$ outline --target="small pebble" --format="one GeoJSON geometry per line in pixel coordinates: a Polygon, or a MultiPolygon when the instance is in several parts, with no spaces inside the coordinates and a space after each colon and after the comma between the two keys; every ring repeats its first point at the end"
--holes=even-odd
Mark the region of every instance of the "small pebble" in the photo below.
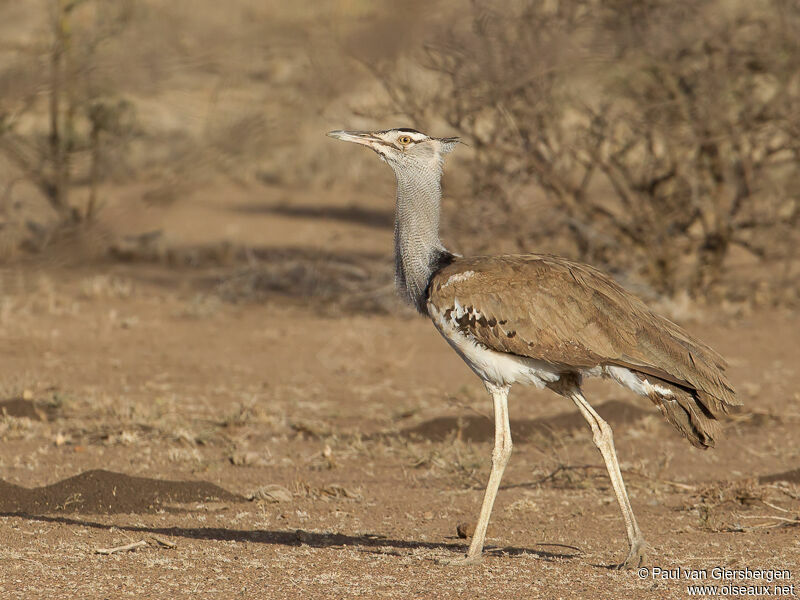
{"type": "Polygon", "coordinates": [[[474,534],[475,528],[475,522],[461,522],[463,523],[458,523],[456,529],[458,537],[463,539],[470,538],[474,534]]]}

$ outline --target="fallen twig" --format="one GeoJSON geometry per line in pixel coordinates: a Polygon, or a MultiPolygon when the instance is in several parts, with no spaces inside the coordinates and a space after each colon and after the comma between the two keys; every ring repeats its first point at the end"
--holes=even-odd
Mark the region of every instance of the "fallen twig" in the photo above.
{"type": "Polygon", "coordinates": [[[140,541],[125,545],[116,547],[108,548],[100,548],[95,550],[95,553],[99,554],[108,555],[113,554],[119,552],[136,550],[137,548],[148,545],[145,540],[140,540],[140,541]]]}
{"type": "Polygon", "coordinates": [[[177,544],[154,534],[151,534],[151,538],[159,544],[165,547],[170,548],[176,548],[177,544]]]}
{"type": "Polygon", "coordinates": [[[737,532],[741,532],[745,533],[757,531],[782,527],[787,526],[787,524],[779,521],[775,521],[767,523],[763,523],[751,526],[744,526],[737,523],[737,524],[730,527],[730,531],[737,532]]]}
{"type": "Polygon", "coordinates": [[[786,489],[786,486],[774,484],[770,484],[765,486],[774,489],[795,500],[800,500],[800,496],[791,492],[790,490],[786,489]]]}
{"type": "MultiPolygon", "coordinates": [[[[623,470],[622,473],[627,476],[635,476],[654,483],[659,483],[671,486],[688,491],[693,491],[697,489],[697,486],[668,480],[654,478],[633,470],[623,470]]],[[[563,471],[586,470],[592,469],[601,470],[606,470],[606,467],[602,465],[559,465],[556,469],[549,474],[534,483],[539,484],[552,480],[559,473],[563,471]]]]}
{"type": "Polygon", "coordinates": [[[789,518],[772,515],[736,515],[740,518],[751,519],[770,519],[793,524],[800,524],[800,519],[796,518],[789,518]]]}
{"type": "Polygon", "coordinates": [[[791,511],[789,510],[773,504],[765,500],[761,499],[761,502],[767,506],[776,510],[786,513],[790,513],[791,511]]]}

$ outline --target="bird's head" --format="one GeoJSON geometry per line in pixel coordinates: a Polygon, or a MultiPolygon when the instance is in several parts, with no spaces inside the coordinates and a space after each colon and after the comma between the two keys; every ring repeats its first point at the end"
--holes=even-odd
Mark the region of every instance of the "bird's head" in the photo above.
{"type": "Polygon", "coordinates": [[[400,128],[372,132],[364,131],[331,131],[327,135],[333,138],[363,145],[373,150],[396,171],[404,171],[408,169],[420,169],[441,168],[444,155],[452,151],[459,141],[457,137],[437,138],[431,137],[414,129],[404,128],[400,128]]]}

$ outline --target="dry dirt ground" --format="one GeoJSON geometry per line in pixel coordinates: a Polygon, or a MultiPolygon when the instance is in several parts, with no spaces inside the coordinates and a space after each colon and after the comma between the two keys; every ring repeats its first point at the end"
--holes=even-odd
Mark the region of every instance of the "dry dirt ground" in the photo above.
{"type": "MultiPolygon", "coordinates": [[[[92,255],[93,249],[55,248],[44,258],[3,267],[0,284],[0,598],[332,597],[395,598],[687,598],[687,582],[609,568],[627,552],[623,524],[601,460],[579,415],[569,403],[549,392],[515,387],[510,398],[515,448],[494,510],[483,563],[469,568],[440,565],[437,560],[460,556],[468,543],[456,535],[457,524],[475,519],[488,473],[492,434],[491,405],[481,385],[425,320],[394,307],[385,287],[391,272],[391,205],[329,189],[287,203],[278,190],[206,190],[183,203],[145,209],[132,197],[103,211],[101,228],[119,235],[163,229],[163,235],[139,238],[110,258],[92,255]],[[357,291],[363,282],[376,282],[365,294],[357,291]]],[[[800,316],[780,310],[744,311],[722,308],[683,313],[682,324],[725,354],[745,408],[728,423],[716,449],[704,453],[691,447],[644,401],[601,381],[588,385],[588,397],[611,424],[634,508],[651,547],[648,566],[666,569],[707,569],[707,584],[757,586],[764,580],[713,579],[712,569],[790,569],[792,580],[774,581],[798,592],[800,492],[800,316]]]]}

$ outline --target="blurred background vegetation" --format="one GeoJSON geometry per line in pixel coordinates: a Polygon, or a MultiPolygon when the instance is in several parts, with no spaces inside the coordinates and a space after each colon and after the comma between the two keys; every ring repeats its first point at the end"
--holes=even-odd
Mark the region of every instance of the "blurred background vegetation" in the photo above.
{"type": "MultiPolygon", "coordinates": [[[[464,142],[447,166],[444,239],[460,253],[548,251],[589,261],[649,298],[797,306],[800,299],[800,4],[793,0],[626,0],[373,2],[365,0],[314,2],[169,0],[0,0],[0,261],[12,262],[50,254],[61,240],[95,236],[102,256],[135,256],[138,247],[125,247],[97,221],[107,206],[133,196],[146,207],[185,201],[207,185],[282,192],[291,206],[293,194],[311,195],[322,208],[333,192],[370,194],[390,211],[391,178],[378,163],[342,150],[322,135],[329,129],[411,126],[435,135],[460,135],[464,142]]],[[[296,268],[268,271],[281,257],[266,253],[257,258],[268,275],[247,284],[316,293],[296,268]]],[[[348,267],[328,274],[329,293],[348,294],[371,275],[348,267]]],[[[148,243],[152,232],[130,231],[139,247],[148,243]]]]}

